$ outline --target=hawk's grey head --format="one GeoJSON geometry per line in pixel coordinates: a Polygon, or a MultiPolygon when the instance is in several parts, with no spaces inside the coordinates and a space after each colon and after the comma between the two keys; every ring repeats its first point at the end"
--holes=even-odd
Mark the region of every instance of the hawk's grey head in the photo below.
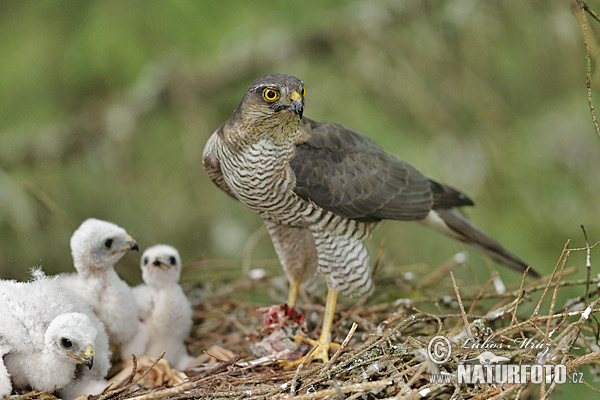
{"type": "Polygon", "coordinates": [[[253,124],[274,126],[276,124],[286,123],[295,121],[299,122],[303,115],[305,90],[303,82],[297,78],[284,74],[270,74],[259,78],[252,83],[241,102],[238,111],[242,113],[242,118],[253,124]]]}

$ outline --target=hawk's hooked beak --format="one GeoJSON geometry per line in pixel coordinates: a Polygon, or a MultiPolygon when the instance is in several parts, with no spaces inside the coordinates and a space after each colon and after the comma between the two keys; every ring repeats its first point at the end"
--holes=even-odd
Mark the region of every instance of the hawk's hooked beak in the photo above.
{"type": "Polygon", "coordinates": [[[94,351],[92,346],[90,345],[84,352],[79,355],[75,355],[71,353],[66,353],[66,355],[84,364],[90,369],[93,367],[94,351]]]}
{"type": "Polygon", "coordinates": [[[303,114],[303,107],[304,105],[302,96],[298,91],[294,91],[291,96],[290,99],[290,103],[288,107],[289,110],[297,114],[302,118],[303,114]]]}

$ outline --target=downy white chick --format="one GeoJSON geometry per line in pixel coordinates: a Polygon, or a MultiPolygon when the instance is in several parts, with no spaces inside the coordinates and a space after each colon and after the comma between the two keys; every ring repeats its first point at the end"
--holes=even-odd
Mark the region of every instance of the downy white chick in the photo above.
{"type": "Polygon", "coordinates": [[[144,325],[139,321],[137,305],[131,288],[119,277],[114,269],[114,264],[120,260],[128,250],[139,250],[136,241],[122,228],[112,223],[91,218],[83,222],[73,234],[70,242],[74,264],[77,273],[61,274],[61,279],[64,284],[83,298],[105,325],[113,352],[118,352],[122,359],[128,359],[133,354],[139,355],[143,354],[148,338],[148,332],[144,325]]]}
{"type": "Polygon", "coordinates": [[[41,271],[34,271],[34,280],[30,282],[0,281],[0,397],[11,394],[13,387],[31,387],[36,390],[49,390],[56,386],[62,397],[70,399],[82,394],[99,394],[108,385],[104,379],[110,367],[110,353],[107,336],[102,324],[85,303],[72,292],[64,288],[58,279],[45,276],[41,271]]]}
{"type": "Polygon", "coordinates": [[[187,368],[194,359],[189,355],[185,346],[184,341],[188,336],[192,326],[192,308],[182,289],[178,283],[181,271],[181,262],[179,252],[174,248],[167,245],[156,245],[146,250],[141,259],[142,276],[145,283],[134,288],[135,295],[141,319],[148,329],[150,336],[146,350],[146,354],[154,357],[164,351],[166,360],[175,368],[183,370],[187,368]]]}

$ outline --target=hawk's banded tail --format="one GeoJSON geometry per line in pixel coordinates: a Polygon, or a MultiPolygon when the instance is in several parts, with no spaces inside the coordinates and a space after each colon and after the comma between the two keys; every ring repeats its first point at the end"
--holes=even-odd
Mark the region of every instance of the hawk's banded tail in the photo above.
{"type": "MultiPolygon", "coordinates": [[[[495,261],[509,268],[521,273],[527,268],[528,264],[509,251],[456,210],[447,208],[442,208],[429,211],[430,213],[423,223],[432,228],[438,231],[472,246],[483,252],[495,261]]],[[[536,278],[541,277],[535,270],[530,269],[528,274],[536,278]]]]}

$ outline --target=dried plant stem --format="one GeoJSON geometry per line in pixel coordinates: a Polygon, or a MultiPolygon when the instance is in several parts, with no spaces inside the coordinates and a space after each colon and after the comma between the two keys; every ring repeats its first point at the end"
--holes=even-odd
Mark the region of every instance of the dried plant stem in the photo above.
{"type": "Polygon", "coordinates": [[[474,308],[478,301],[483,295],[488,286],[489,286],[498,275],[499,274],[496,270],[486,282],[479,291],[474,298],[468,311],[467,314],[471,314],[474,308]]]}
{"type": "Polygon", "coordinates": [[[343,352],[347,346],[350,340],[354,334],[358,326],[358,325],[355,321],[351,327],[346,337],[343,341],[340,346],[329,361],[324,365],[320,374],[320,375],[324,375],[325,372],[328,371],[335,362],[343,352]]]}
{"type": "Polygon", "coordinates": [[[465,311],[464,306],[461,299],[458,287],[457,287],[455,279],[453,274],[450,270],[450,275],[454,289],[460,309],[467,334],[468,334],[469,338],[473,338],[473,335],[470,329],[470,325],[468,321],[468,318],[465,311]]]}
{"type": "MultiPolygon", "coordinates": [[[[383,380],[379,381],[369,382],[364,383],[354,384],[338,387],[339,388],[321,390],[315,393],[291,397],[286,397],[287,400],[308,400],[324,398],[331,396],[334,396],[341,392],[343,394],[376,389],[382,389],[393,384],[393,381],[389,380],[383,380]]],[[[283,397],[279,397],[279,398],[283,399],[283,397]]]]}
{"type": "Polygon", "coordinates": [[[541,306],[542,302],[555,275],[558,268],[561,264],[562,260],[568,252],[568,247],[570,243],[570,238],[565,244],[562,251],[560,256],[553,270],[553,271],[546,284],[543,292],[533,312],[531,317],[535,317],[538,313],[541,306]]]}
{"type": "Polygon", "coordinates": [[[586,12],[598,21],[598,16],[581,0],[575,0],[575,6],[577,10],[575,14],[581,28],[584,42],[585,56],[586,67],[585,78],[588,102],[592,118],[593,125],[598,136],[600,139],[600,127],[596,115],[592,97],[592,86],[591,82],[592,78],[592,68],[590,44],[593,40],[590,34],[590,28],[586,16],[586,12]]]}

